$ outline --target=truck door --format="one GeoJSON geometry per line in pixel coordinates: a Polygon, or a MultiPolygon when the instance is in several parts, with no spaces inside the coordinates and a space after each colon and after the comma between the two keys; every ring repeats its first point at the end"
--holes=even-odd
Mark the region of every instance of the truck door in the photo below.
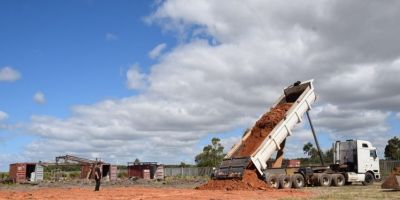
{"type": "Polygon", "coordinates": [[[376,149],[372,149],[368,151],[370,151],[369,161],[369,165],[365,167],[367,168],[368,167],[367,171],[372,171],[376,173],[379,172],[379,161],[376,151],[376,149]]]}
{"type": "Polygon", "coordinates": [[[379,160],[377,156],[375,148],[374,148],[369,144],[362,142],[361,146],[362,147],[358,149],[358,159],[359,167],[358,172],[360,173],[364,173],[368,171],[372,171],[380,169],[379,168],[379,160]]]}

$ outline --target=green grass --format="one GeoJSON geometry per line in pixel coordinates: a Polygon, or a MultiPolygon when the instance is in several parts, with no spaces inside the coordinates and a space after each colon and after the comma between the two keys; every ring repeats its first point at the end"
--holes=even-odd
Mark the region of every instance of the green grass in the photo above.
{"type": "MultiPolygon", "coordinates": [[[[367,199],[389,200],[396,199],[400,199],[400,191],[381,190],[380,183],[376,183],[370,186],[365,186],[358,184],[348,186],[338,187],[308,187],[301,190],[308,191],[315,194],[310,197],[305,199],[310,200],[334,200],[338,199],[343,200],[349,200],[358,199],[362,200],[367,199]]],[[[284,198],[281,200],[300,200],[305,198],[284,198]]]]}

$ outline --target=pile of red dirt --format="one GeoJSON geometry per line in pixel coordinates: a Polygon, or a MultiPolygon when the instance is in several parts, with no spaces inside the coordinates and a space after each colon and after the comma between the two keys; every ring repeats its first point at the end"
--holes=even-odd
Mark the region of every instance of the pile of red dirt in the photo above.
{"type": "Polygon", "coordinates": [[[237,179],[215,180],[209,180],[206,184],[196,187],[196,189],[203,190],[228,190],[226,191],[235,190],[267,190],[268,188],[267,184],[263,181],[259,179],[256,171],[254,170],[245,170],[243,175],[242,180],[237,179]]]}
{"type": "Polygon", "coordinates": [[[400,166],[398,166],[394,168],[391,174],[385,180],[381,186],[384,189],[393,189],[400,190],[400,166]]]}
{"type": "Polygon", "coordinates": [[[292,103],[282,103],[273,108],[272,110],[262,116],[256,123],[247,139],[246,139],[235,153],[233,157],[241,157],[250,156],[260,145],[273,129],[284,117],[286,113],[291,107],[292,103]]]}

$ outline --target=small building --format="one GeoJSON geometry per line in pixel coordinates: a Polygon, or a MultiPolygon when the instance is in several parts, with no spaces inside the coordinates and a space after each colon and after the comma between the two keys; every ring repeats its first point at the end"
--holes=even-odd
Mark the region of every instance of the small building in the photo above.
{"type": "Polygon", "coordinates": [[[159,180],[164,179],[164,169],[163,165],[159,164],[156,163],[158,162],[128,162],[128,177],[138,177],[144,179],[155,179],[159,180]]]}
{"type": "Polygon", "coordinates": [[[9,173],[9,175],[12,179],[14,183],[18,183],[35,182],[43,181],[43,174],[44,176],[43,170],[43,166],[37,163],[12,163],[14,164],[10,164],[9,173]]]}

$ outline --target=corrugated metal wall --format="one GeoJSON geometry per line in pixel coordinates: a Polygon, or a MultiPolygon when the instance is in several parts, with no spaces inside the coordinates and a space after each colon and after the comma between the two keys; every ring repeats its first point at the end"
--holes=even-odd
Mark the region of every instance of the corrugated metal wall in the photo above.
{"type": "Polygon", "coordinates": [[[110,181],[113,181],[117,180],[117,174],[118,176],[117,172],[118,174],[117,166],[113,165],[111,165],[110,168],[110,181]]]}
{"type": "Polygon", "coordinates": [[[213,170],[211,167],[198,167],[180,168],[168,168],[164,167],[164,175],[167,176],[209,176],[212,174],[213,170]]]}
{"type": "Polygon", "coordinates": [[[26,180],[26,164],[24,163],[13,163],[15,164],[10,164],[10,168],[9,173],[10,176],[13,180],[13,182],[18,183],[27,181],[26,180]]]}
{"type": "Polygon", "coordinates": [[[43,181],[44,177],[44,167],[42,165],[36,164],[35,173],[35,177],[34,181],[38,182],[39,181],[43,181]]]}
{"type": "Polygon", "coordinates": [[[395,166],[400,166],[400,160],[380,160],[380,165],[381,175],[382,177],[386,177],[386,176],[390,175],[391,172],[395,166]]]}

